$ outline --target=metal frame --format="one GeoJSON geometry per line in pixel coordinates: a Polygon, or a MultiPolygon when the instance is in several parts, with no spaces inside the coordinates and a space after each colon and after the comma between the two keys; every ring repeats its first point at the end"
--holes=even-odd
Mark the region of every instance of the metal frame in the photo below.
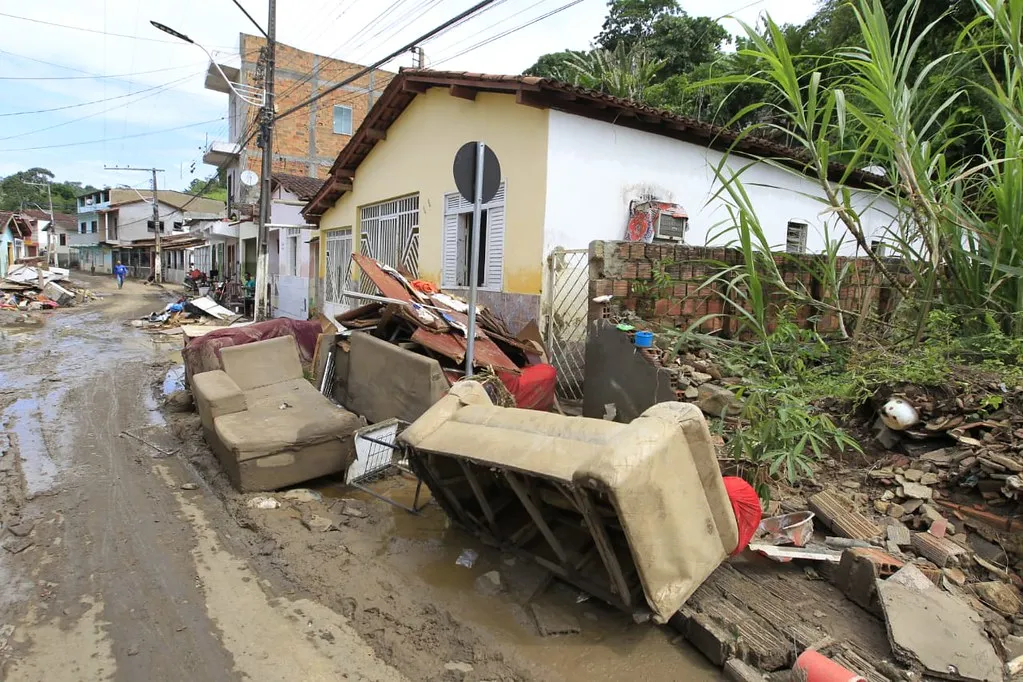
{"type": "Polygon", "coordinates": [[[585,348],[588,328],[589,254],[587,249],[566,250],[558,247],[547,257],[547,273],[543,294],[542,313],[544,317],[543,332],[544,340],[550,355],[550,362],[557,370],[558,379],[556,389],[558,397],[565,400],[582,400],[585,374],[585,348]]]}
{"type": "Polygon", "coordinates": [[[407,453],[403,447],[396,442],[398,435],[410,424],[398,419],[390,419],[358,429],[354,434],[357,457],[358,457],[360,440],[369,444],[368,458],[369,462],[365,470],[353,478],[347,479],[346,483],[374,497],[416,515],[429,503],[419,504],[423,481],[408,465],[407,453]],[[415,494],[411,508],[367,487],[364,482],[380,479],[396,469],[416,476],[417,482],[415,494]],[[368,435],[364,432],[370,432],[389,429],[393,425],[395,428],[392,442],[368,435]],[[395,452],[400,453],[399,459],[395,459],[395,452]]]}

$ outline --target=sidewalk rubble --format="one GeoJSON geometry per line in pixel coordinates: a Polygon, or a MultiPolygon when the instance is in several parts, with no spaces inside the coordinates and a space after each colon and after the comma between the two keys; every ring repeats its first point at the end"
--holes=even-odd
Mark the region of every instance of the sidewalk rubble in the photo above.
{"type": "Polygon", "coordinates": [[[95,298],[94,294],[87,288],[72,281],[68,270],[55,267],[44,269],[24,264],[17,264],[10,267],[6,275],[0,283],[0,310],[34,311],[74,306],[95,298]]]}

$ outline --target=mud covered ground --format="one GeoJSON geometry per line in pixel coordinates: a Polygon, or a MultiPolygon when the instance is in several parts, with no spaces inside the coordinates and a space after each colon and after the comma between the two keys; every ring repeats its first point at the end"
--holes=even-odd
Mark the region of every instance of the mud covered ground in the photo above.
{"type": "MultiPolygon", "coordinates": [[[[623,680],[714,680],[718,673],[669,630],[636,624],[592,599],[579,603],[576,591],[548,581],[532,567],[496,553],[453,528],[434,504],[415,516],[331,479],[312,482],[317,497],[275,494],[279,509],[252,509],[230,486],[201,437],[195,414],[164,412],[161,393],[175,388],[179,339],[132,330],[124,321],[162,307],[171,294],[130,282],[119,292],[106,279],[82,277],[91,288],[107,295],[89,306],[50,313],[40,327],[0,329],[0,453],[0,520],[4,525],[0,554],[0,680],[623,680]],[[577,633],[541,638],[535,622],[535,606],[577,633]],[[480,553],[471,570],[454,564],[464,548],[480,553]],[[319,531],[320,518],[337,529],[319,531]]],[[[415,483],[399,476],[375,483],[376,491],[410,503],[415,483]]]]}

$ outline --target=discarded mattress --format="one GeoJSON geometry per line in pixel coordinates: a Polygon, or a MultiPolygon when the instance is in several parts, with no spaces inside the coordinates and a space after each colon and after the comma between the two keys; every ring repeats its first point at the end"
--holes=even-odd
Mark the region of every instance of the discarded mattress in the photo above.
{"type": "Polygon", "coordinates": [[[364,424],[356,415],[335,406],[304,379],[295,339],[290,335],[222,350],[223,368],[194,376],[193,390],[205,437],[236,488],[243,492],[271,490],[344,470],[355,457],[353,432],[364,424]]]}
{"type": "Polygon", "coordinates": [[[322,331],[321,325],[315,321],[299,321],[282,318],[241,326],[224,327],[208,333],[189,342],[183,350],[182,354],[186,370],[186,380],[190,386],[193,377],[204,372],[222,369],[220,354],[221,349],[284,336],[293,336],[297,343],[300,361],[305,365],[309,365],[312,360],[318,336],[322,331]]]}
{"type": "Polygon", "coordinates": [[[629,424],[494,406],[478,383],[461,382],[398,437],[408,448],[410,465],[432,490],[438,502],[456,523],[509,551],[527,555],[563,579],[617,607],[639,614],[648,608],[657,622],[666,622],[710,574],[739,544],[737,525],[718,466],[705,418],[695,406],[676,402],[655,405],[629,424]]]}

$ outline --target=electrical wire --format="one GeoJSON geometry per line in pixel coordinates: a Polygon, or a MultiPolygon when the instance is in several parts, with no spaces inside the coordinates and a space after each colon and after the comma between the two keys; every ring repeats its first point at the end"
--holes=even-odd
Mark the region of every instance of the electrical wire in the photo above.
{"type": "MultiPolygon", "coordinates": [[[[188,44],[176,39],[171,40],[156,38],[147,38],[134,35],[110,32],[78,26],[69,25],[0,12],[0,16],[12,19],[55,27],[108,36],[151,42],[177,45],[183,46],[188,44]]],[[[215,45],[214,47],[233,49],[232,46],[215,45]]]]}
{"type": "MultiPolygon", "coordinates": [[[[304,108],[335,91],[355,81],[417,45],[436,35],[452,25],[466,18],[474,15],[482,9],[493,3],[497,0],[482,0],[473,6],[448,20],[395,51],[370,65],[363,68],[353,75],[329,87],[303,102],[290,108],[273,118],[276,122],[304,108]]],[[[575,0],[576,3],[583,0],[575,0]]]]}
{"type": "Polygon", "coordinates": [[[549,1],[550,0],[536,0],[538,1],[512,14],[497,21],[478,31],[471,33],[460,40],[445,46],[448,51],[454,48],[482,35],[491,29],[499,25],[507,22],[516,17],[537,6],[549,1]]]}
{"type": "Polygon", "coordinates": [[[130,135],[109,139],[105,138],[101,139],[75,142],[52,145],[7,149],[9,148],[0,149],[0,152],[10,152],[31,151],[71,147],[102,143],[110,141],[117,141],[127,139],[132,139],[196,127],[222,121],[227,117],[222,117],[171,128],[130,135]]]}
{"type": "Polygon", "coordinates": [[[485,39],[453,55],[444,58],[434,63],[434,67],[457,58],[518,31],[526,28],[583,2],[583,0],[572,0],[572,1],[520,25],[485,39]]]}
{"type": "Polygon", "coordinates": [[[157,73],[195,67],[206,62],[200,62],[133,73],[113,74],[108,75],[96,74],[72,67],[0,50],[0,54],[6,55],[76,72],[90,74],[83,76],[53,76],[45,77],[23,76],[0,76],[0,80],[86,80],[115,79],[138,75],[157,73]]]}
{"type": "Polygon", "coordinates": [[[191,79],[202,73],[194,73],[164,84],[131,93],[131,96],[149,92],[146,96],[76,118],[42,128],[37,129],[4,137],[0,137],[0,141],[8,140],[27,136],[65,126],[125,107],[129,106],[137,102],[160,94],[171,89],[175,86],[191,79]]]}

